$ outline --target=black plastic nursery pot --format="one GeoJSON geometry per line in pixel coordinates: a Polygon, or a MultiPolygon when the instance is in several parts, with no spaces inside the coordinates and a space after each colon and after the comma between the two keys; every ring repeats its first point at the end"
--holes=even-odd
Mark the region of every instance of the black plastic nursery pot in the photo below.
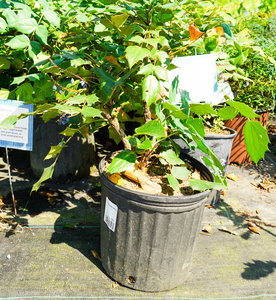
{"type": "MultiPolygon", "coordinates": [[[[155,195],[129,190],[113,183],[103,174],[103,168],[106,162],[104,158],[100,163],[99,167],[102,189],[101,224],[101,256],[102,264],[107,274],[120,284],[137,290],[153,292],[169,290],[183,283],[187,278],[191,270],[196,240],[199,234],[206,198],[210,192],[209,190],[189,196],[175,196],[155,195]]],[[[214,181],[210,171],[201,163],[191,157],[182,154],[181,158],[188,162],[199,171],[206,180],[214,181]]]]}
{"type": "MultiPolygon", "coordinates": [[[[52,178],[48,180],[53,182],[60,183],[82,179],[90,174],[90,167],[96,162],[94,137],[91,135],[86,139],[79,134],[75,134],[73,138],[68,142],[68,146],[63,149],[57,161],[52,178]]],[[[45,123],[40,117],[35,117],[34,122],[33,150],[30,154],[31,169],[35,178],[40,178],[45,168],[51,165],[54,161],[54,159],[44,160],[45,156],[49,153],[51,146],[57,146],[63,139],[67,139],[70,137],[65,137],[59,133],[66,129],[66,125],[58,123],[56,119],[52,119],[45,123]]]]}
{"type": "MultiPolygon", "coordinates": [[[[224,169],[224,175],[226,172],[230,157],[234,138],[236,137],[237,133],[236,131],[230,128],[225,128],[230,131],[230,135],[214,134],[206,134],[204,138],[205,143],[211,148],[221,163],[224,169]]],[[[175,139],[175,141],[180,147],[182,152],[188,154],[199,161],[205,165],[203,158],[206,154],[199,149],[191,150],[185,142],[179,138],[175,139]]],[[[214,188],[205,201],[207,205],[212,205],[216,204],[220,196],[220,191],[215,189],[214,188]]],[[[211,172],[213,172],[212,167],[206,166],[211,172]]]]}

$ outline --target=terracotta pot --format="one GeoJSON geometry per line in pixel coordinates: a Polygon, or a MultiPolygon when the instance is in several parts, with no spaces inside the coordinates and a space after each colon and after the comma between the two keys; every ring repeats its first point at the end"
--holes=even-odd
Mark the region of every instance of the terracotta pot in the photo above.
{"type": "MultiPolygon", "coordinates": [[[[246,151],[246,146],[244,140],[245,140],[244,136],[243,131],[244,126],[248,118],[244,117],[239,114],[239,115],[234,118],[235,119],[225,121],[225,126],[226,126],[233,129],[238,133],[234,139],[230,156],[229,163],[236,163],[240,165],[251,164],[252,164],[252,162],[249,155],[246,151]]],[[[261,111],[254,111],[262,118],[257,118],[253,120],[255,120],[260,121],[263,126],[266,126],[268,119],[268,111],[263,110],[261,111]]]]}

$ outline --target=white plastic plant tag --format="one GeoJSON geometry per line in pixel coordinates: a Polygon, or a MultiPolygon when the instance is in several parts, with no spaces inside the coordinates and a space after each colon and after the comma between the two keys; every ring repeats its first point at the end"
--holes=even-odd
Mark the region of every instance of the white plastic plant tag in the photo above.
{"type": "Polygon", "coordinates": [[[107,198],[109,197],[106,197],[106,201],[104,217],[104,222],[107,224],[108,228],[114,232],[115,232],[116,223],[118,207],[107,198]]]}

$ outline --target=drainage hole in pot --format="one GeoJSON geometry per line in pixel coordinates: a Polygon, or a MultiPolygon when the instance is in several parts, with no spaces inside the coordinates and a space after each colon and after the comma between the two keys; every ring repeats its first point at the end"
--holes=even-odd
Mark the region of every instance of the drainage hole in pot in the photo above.
{"type": "Polygon", "coordinates": [[[136,281],[134,277],[130,276],[128,278],[128,282],[131,283],[135,283],[136,281]]]}

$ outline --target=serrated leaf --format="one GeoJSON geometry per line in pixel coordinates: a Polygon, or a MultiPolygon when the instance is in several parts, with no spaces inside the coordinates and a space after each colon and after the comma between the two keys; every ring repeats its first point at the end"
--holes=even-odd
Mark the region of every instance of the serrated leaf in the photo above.
{"type": "Polygon", "coordinates": [[[85,117],[92,117],[90,118],[100,117],[100,118],[102,117],[101,110],[91,107],[86,106],[82,109],[81,114],[85,117]]]}
{"type": "Polygon", "coordinates": [[[127,149],[122,151],[113,158],[112,161],[107,170],[108,173],[119,173],[131,168],[135,165],[137,155],[133,152],[130,150],[127,149]]]}
{"type": "Polygon", "coordinates": [[[228,106],[229,107],[224,107],[218,110],[218,116],[223,120],[227,120],[235,118],[238,113],[238,112],[234,107],[228,106]]]}
{"type": "Polygon", "coordinates": [[[144,42],[148,44],[149,44],[155,48],[157,48],[158,42],[159,42],[158,39],[152,38],[147,38],[149,39],[145,39],[144,42]]]}
{"type": "Polygon", "coordinates": [[[138,75],[149,75],[153,74],[154,67],[153,64],[149,63],[151,64],[147,64],[141,67],[141,68],[137,74],[138,75]]]}
{"type": "Polygon", "coordinates": [[[55,109],[57,109],[62,112],[69,114],[74,114],[79,113],[81,109],[78,107],[74,106],[70,106],[58,104],[56,104],[55,107],[55,109]]]}
{"type": "Polygon", "coordinates": [[[42,43],[47,45],[48,33],[48,31],[45,25],[39,25],[37,28],[36,32],[36,36],[38,40],[42,43]]]}
{"type": "Polygon", "coordinates": [[[190,179],[189,182],[190,185],[193,190],[202,191],[209,189],[215,189],[219,190],[225,188],[225,185],[224,185],[220,183],[213,182],[197,179],[190,179]]]}
{"type": "Polygon", "coordinates": [[[216,115],[217,113],[211,106],[211,104],[203,103],[205,104],[201,103],[203,104],[191,104],[191,111],[199,115],[212,114],[216,115]]]}
{"type": "Polygon", "coordinates": [[[135,133],[139,135],[148,135],[153,136],[157,138],[164,137],[166,137],[166,133],[165,129],[161,123],[157,120],[152,120],[135,129],[135,133]]]}
{"type": "Polygon", "coordinates": [[[5,44],[7,45],[13,49],[19,50],[24,48],[28,46],[30,43],[29,38],[25,35],[18,35],[13,38],[8,42],[5,44]]]}
{"type": "Polygon", "coordinates": [[[137,46],[128,46],[126,50],[126,57],[128,61],[129,68],[132,68],[133,65],[137,63],[137,62],[142,60],[150,54],[150,52],[148,49],[137,46]]]}
{"type": "Polygon", "coordinates": [[[99,101],[99,98],[94,94],[88,96],[87,97],[86,101],[88,105],[92,105],[98,101],[99,101]]]}
{"type": "Polygon", "coordinates": [[[163,80],[167,82],[169,81],[167,70],[160,66],[155,66],[154,68],[154,72],[156,76],[159,80],[163,80]]]}
{"type": "Polygon", "coordinates": [[[46,168],[44,168],[43,173],[41,177],[33,186],[31,192],[36,191],[38,190],[42,182],[43,182],[51,178],[53,174],[54,170],[54,167],[56,163],[55,161],[53,164],[46,168]]]}
{"type": "Polygon", "coordinates": [[[191,173],[192,172],[188,170],[187,167],[183,167],[173,166],[172,169],[172,175],[181,180],[184,180],[188,178],[191,173]]]}
{"type": "Polygon", "coordinates": [[[167,150],[162,151],[160,154],[161,157],[165,159],[165,161],[172,165],[181,165],[185,164],[185,162],[179,158],[175,152],[171,149],[167,149],[167,150]]]}
{"type": "Polygon", "coordinates": [[[240,114],[248,118],[254,119],[255,118],[259,118],[260,116],[255,113],[253,109],[249,107],[245,104],[240,102],[232,101],[227,101],[226,103],[232,107],[233,107],[237,110],[238,110],[240,114]]]}
{"type": "Polygon", "coordinates": [[[269,150],[268,147],[269,142],[270,142],[267,134],[267,130],[261,125],[261,122],[257,121],[253,121],[247,120],[246,124],[244,126],[244,133],[246,148],[247,151],[250,156],[251,160],[257,164],[260,159],[264,158],[265,152],[269,150]]]}
{"type": "Polygon", "coordinates": [[[78,104],[82,104],[86,101],[87,95],[82,94],[84,95],[80,95],[73,97],[69,98],[66,102],[67,105],[78,104]]]}
{"type": "Polygon", "coordinates": [[[145,138],[147,139],[138,145],[138,149],[145,150],[149,149],[153,149],[153,146],[151,141],[147,138],[145,138]]]}
{"type": "Polygon", "coordinates": [[[43,8],[41,11],[44,16],[49,23],[59,28],[60,26],[60,19],[58,15],[52,10],[47,8],[43,8]]]}
{"type": "Polygon", "coordinates": [[[179,191],[179,183],[177,179],[173,176],[170,174],[166,174],[168,180],[170,185],[171,185],[171,186],[175,191],[179,191]]]}
{"type": "Polygon", "coordinates": [[[33,31],[37,29],[38,25],[35,19],[33,18],[30,18],[26,19],[20,19],[20,22],[15,23],[13,27],[18,31],[25,34],[29,34],[33,32],[33,31]]]}
{"type": "Polygon", "coordinates": [[[160,92],[161,88],[160,83],[156,78],[155,76],[149,75],[143,79],[142,84],[142,100],[143,100],[147,103],[147,107],[148,107],[153,103],[155,102],[160,92]]]}
{"type": "Polygon", "coordinates": [[[60,134],[66,136],[72,136],[79,130],[77,129],[73,129],[68,127],[63,131],[58,134],[60,134]]]}
{"type": "Polygon", "coordinates": [[[61,152],[64,147],[65,147],[67,146],[62,146],[56,145],[58,146],[51,146],[51,148],[49,152],[44,159],[45,160],[55,158],[57,155],[58,154],[61,152]]]}

